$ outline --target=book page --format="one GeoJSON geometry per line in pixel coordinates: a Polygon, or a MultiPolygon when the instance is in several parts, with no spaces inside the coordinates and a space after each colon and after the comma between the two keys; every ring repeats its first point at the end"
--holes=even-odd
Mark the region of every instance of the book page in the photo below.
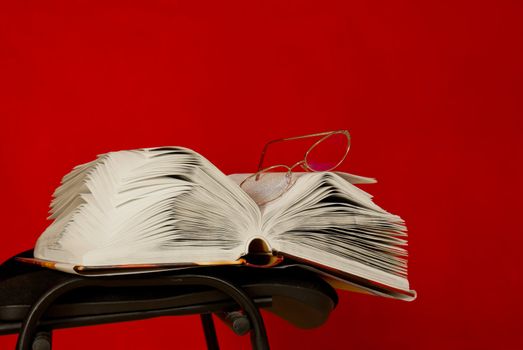
{"type": "Polygon", "coordinates": [[[195,152],[181,147],[165,147],[159,148],[114,152],[99,156],[97,160],[77,167],[63,178],[62,184],[55,192],[51,207],[51,218],[55,219],[38,240],[35,249],[35,257],[47,260],[76,265],[110,265],[152,263],[183,263],[237,260],[244,252],[246,238],[258,234],[261,220],[261,213],[253,200],[231,180],[206,159],[195,152]]]}
{"type": "MultiPolygon", "coordinates": [[[[294,183],[281,197],[266,204],[262,208],[263,219],[262,224],[262,231],[274,250],[304,259],[314,264],[328,266],[402,290],[409,290],[408,281],[406,277],[406,229],[401,218],[384,210],[372,201],[372,196],[347,181],[351,177],[329,172],[295,174],[294,183]]],[[[250,195],[263,197],[265,191],[246,188],[250,195]]],[[[282,172],[265,176],[273,176],[275,182],[281,181],[282,172]]]]}

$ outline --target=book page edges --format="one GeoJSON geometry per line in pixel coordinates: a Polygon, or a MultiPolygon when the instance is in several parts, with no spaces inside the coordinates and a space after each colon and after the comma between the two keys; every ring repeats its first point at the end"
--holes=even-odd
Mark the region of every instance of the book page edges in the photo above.
{"type": "Polygon", "coordinates": [[[391,286],[366,278],[357,276],[347,272],[302,258],[286,253],[280,252],[277,254],[297,263],[288,265],[290,266],[295,265],[314,272],[330,284],[336,289],[351,291],[394,298],[409,301],[416,299],[417,295],[416,291],[408,289],[402,289],[391,286]]]}
{"type": "Polygon", "coordinates": [[[134,274],[164,271],[201,266],[239,265],[247,264],[245,260],[241,258],[237,260],[227,261],[219,261],[191,263],[170,263],[148,264],[129,264],[113,265],[95,266],[77,265],[46,260],[45,259],[17,257],[15,259],[18,261],[56,270],[68,273],[86,276],[104,276],[121,275],[134,274]]]}
{"type": "MultiPolygon", "coordinates": [[[[17,261],[31,264],[64,272],[88,277],[107,276],[125,275],[167,271],[185,269],[201,266],[212,266],[243,265],[261,268],[268,268],[280,265],[284,258],[280,254],[271,259],[269,264],[263,265],[257,265],[250,263],[244,257],[234,261],[221,261],[190,263],[135,264],[96,266],[77,265],[51,261],[35,258],[16,257],[17,261]]],[[[381,296],[410,301],[416,299],[416,292],[411,290],[400,290],[355,277],[355,276],[330,269],[328,271],[317,266],[312,266],[299,263],[296,264],[291,262],[288,266],[297,266],[315,272],[335,289],[381,296]]]]}
{"type": "Polygon", "coordinates": [[[269,268],[280,264],[283,259],[281,256],[271,256],[265,264],[261,265],[252,263],[247,259],[242,257],[236,260],[229,260],[202,262],[180,263],[161,263],[108,265],[98,266],[94,266],[78,265],[35,258],[16,257],[15,260],[43,267],[68,273],[86,276],[105,276],[122,275],[143,273],[167,271],[171,270],[204,266],[219,266],[242,265],[261,268],[269,268]]]}
{"type": "Polygon", "coordinates": [[[404,291],[406,290],[398,290],[388,287],[378,289],[377,286],[365,286],[337,276],[332,275],[326,272],[313,269],[305,265],[304,268],[315,271],[321,278],[331,285],[334,289],[376,296],[380,296],[407,301],[412,301],[416,299],[418,294],[413,290],[404,291]]]}

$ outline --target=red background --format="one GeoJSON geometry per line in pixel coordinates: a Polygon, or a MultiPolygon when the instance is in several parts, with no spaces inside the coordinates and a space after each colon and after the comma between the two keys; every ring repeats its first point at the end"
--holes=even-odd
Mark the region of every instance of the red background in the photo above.
{"type": "MultiPolygon", "coordinates": [[[[272,315],[265,315],[272,348],[433,349],[514,349],[523,347],[521,328],[522,303],[521,246],[522,144],[523,13],[520,1],[394,1],[240,1],[234,2],[166,1],[7,1],[0,2],[0,181],[2,185],[0,249],[0,261],[31,247],[47,223],[45,218],[52,192],[72,166],[108,151],[159,145],[184,145],[202,153],[225,172],[254,171],[262,145],[269,139],[347,127],[353,136],[353,146],[343,170],[379,178],[379,183],[364,188],[376,196],[376,202],[407,220],[410,236],[410,279],[420,298],[410,303],[342,292],[338,307],[326,325],[311,331],[299,330],[272,315]]],[[[198,317],[176,317],[55,332],[55,349],[89,349],[94,346],[110,349],[160,348],[171,342],[182,348],[204,348],[198,317]]],[[[248,348],[248,338],[236,338],[219,324],[219,337],[225,349],[248,348]]],[[[0,337],[0,348],[13,348],[15,336],[0,337]]]]}

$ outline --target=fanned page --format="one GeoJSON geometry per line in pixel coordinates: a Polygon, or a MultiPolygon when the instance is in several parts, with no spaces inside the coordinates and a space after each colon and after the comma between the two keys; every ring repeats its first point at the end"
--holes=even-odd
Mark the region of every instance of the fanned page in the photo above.
{"type": "MultiPolygon", "coordinates": [[[[294,175],[294,183],[285,194],[261,207],[262,215],[262,230],[272,250],[305,262],[311,265],[337,271],[368,280],[415,295],[409,289],[407,274],[406,228],[403,221],[399,216],[388,213],[373,202],[371,195],[356,187],[353,183],[372,183],[372,179],[354,176],[349,174],[328,172],[298,173],[294,175]]],[[[270,192],[250,181],[254,186],[243,188],[259,203],[264,201],[265,192],[270,192]]],[[[282,173],[265,174],[264,184],[269,187],[282,181],[282,173]]],[[[238,174],[231,176],[238,184],[250,174],[238,174]]]]}
{"type": "Polygon", "coordinates": [[[62,183],[56,190],[51,204],[50,219],[55,219],[36,242],[35,257],[43,260],[75,265],[96,266],[140,264],[173,264],[198,262],[207,263],[236,260],[244,253],[246,237],[256,235],[260,226],[260,211],[252,199],[230,179],[198,153],[181,147],[166,147],[114,152],[101,155],[95,161],[78,166],[63,178],[62,183]]]}

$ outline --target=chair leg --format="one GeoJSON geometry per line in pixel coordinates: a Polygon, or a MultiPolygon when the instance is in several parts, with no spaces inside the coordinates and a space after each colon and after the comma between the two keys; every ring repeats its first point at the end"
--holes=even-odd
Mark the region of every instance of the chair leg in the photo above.
{"type": "Polygon", "coordinates": [[[52,346],[52,330],[42,330],[37,332],[32,344],[32,350],[51,350],[52,346]]]}
{"type": "MultiPolygon", "coordinates": [[[[72,279],[56,286],[48,291],[33,305],[31,307],[26,317],[22,323],[16,346],[16,350],[30,350],[33,346],[33,342],[37,340],[37,329],[38,323],[41,317],[50,305],[54,302],[56,298],[68,291],[75,289],[84,285],[88,285],[88,283],[80,279],[72,279]]],[[[42,341],[42,346],[46,345],[44,338],[40,338],[42,341]]],[[[50,338],[49,338],[49,349],[51,345],[50,338]]]]}
{"type": "Polygon", "coordinates": [[[267,350],[270,348],[263,319],[258,309],[255,305],[253,300],[241,289],[222,279],[210,276],[186,275],[182,276],[179,276],[178,283],[184,285],[205,285],[213,287],[221,291],[236,301],[239,307],[244,311],[248,318],[252,328],[251,332],[251,345],[254,350],[267,350]]]}
{"type": "Polygon", "coordinates": [[[242,336],[246,334],[250,331],[252,327],[251,328],[250,322],[247,316],[240,310],[238,311],[234,311],[218,312],[214,314],[222,321],[237,335],[242,336]]]}
{"type": "Polygon", "coordinates": [[[207,350],[219,350],[219,346],[215,328],[214,323],[212,318],[212,314],[208,313],[202,314],[200,316],[203,328],[207,346],[207,350]]]}

